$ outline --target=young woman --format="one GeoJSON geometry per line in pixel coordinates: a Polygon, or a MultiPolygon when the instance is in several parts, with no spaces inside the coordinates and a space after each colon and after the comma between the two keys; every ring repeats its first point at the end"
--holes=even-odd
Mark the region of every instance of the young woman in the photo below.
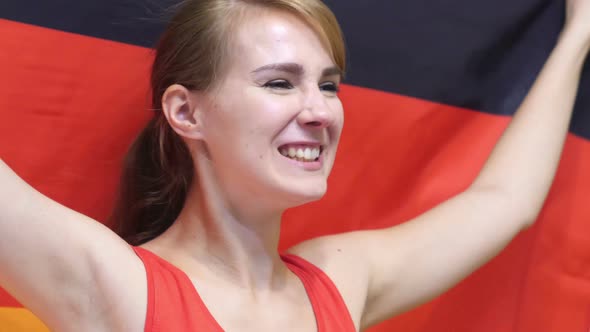
{"type": "Polygon", "coordinates": [[[590,47],[590,0],[569,0],[566,24],[558,43],[534,85],[476,180],[467,190],[421,216],[396,227],[322,237],[299,244],[282,255],[277,252],[281,215],[285,209],[322,198],[337,148],[344,117],[337,93],[344,69],[345,57],[340,29],[331,12],[318,0],[187,0],[173,18],[158,47],[152,75],[154,118],[136,141],[127,160],[120,199],[114,214],[128,243],[101,224],[49,200],[19,179],[4,163],[0,164],[0,284],[56,331],[356,331],[371,326],[439,295],[498,253],[515,234],[534,223],[550,187],[568,129],[582,65],[590,47]]]}

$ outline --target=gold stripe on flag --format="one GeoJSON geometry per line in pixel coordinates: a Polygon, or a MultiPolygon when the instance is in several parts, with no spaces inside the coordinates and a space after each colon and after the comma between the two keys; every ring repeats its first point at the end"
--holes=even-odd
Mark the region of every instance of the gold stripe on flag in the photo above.
{"type": "Polygon", "coordinates": [[[23,308],[5,308],[0,307],[0,332],[50,332],[50,330],[37,318],[28,310],[23,308]]]}

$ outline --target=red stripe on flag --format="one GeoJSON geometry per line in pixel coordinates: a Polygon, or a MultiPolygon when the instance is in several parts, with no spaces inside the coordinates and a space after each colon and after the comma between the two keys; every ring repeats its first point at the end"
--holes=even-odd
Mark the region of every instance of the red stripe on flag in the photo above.
{"type": "Polygon", "coordinates": [[[0,155],[10,165],[28,182],[47,195],[75,209],[103,221],[111,202],[121,158],[129,143],[151,113],[147,109],[148,95],[148,73],[152,58],[149,50],[128,45],[4,20],[0,20],[0,72],[2,73],[0,107],[3,113],[0,129],[1,140],[0,155]]]}
{"type": "Polygon", "coordinates": [[[0,288],[0,307],[21,307],[20,303],[16,300],[2,288],[0,288]]]}

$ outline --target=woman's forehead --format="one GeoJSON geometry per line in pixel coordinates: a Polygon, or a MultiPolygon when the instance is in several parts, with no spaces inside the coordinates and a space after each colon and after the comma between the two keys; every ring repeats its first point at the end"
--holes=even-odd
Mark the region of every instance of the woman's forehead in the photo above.
{"type": "Polygon", "coordinates": [[[230,45],[229,60],[235,64],[246,67],[251,70],[274,63],[296,63],[307,69],[330,67],[334,65],[329,53],[325,48],[316,32],[303,20],[292,14],[275,10],[252,15],[248,15],[236,29],[230,45]]]}

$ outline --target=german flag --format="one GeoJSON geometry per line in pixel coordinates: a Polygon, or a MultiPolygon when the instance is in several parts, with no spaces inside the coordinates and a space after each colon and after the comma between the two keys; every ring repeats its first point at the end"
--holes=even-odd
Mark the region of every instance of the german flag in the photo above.
{"type": "MultiPolygon", "coordinates": [[[[349,71],[342,92],[346,122],[327,196],[319,202],[289,211],[284,222],[281,250],[306,239],[326,234],[393,226],[418,215],[466,188],[474,179],[554,46],[563,22],[563,1],[535,0],[474,0],[420,1],[331,0],[326,3],[334,10],[344,29],[349,53],[349,71]]],[[[25,180],[47,196],[104,223],[112,206],[123,156],[130,143],[151,116],[149,109],[148,75],[153,55],[151,49],[163,27],[162,2],[147,0],[108,1],[104,0],[1,0],[0,11],[0,156],[25,180]]],[[[370,331],[537,332],[587,332],[590,328],[590,67],[586,65],[570,131],[560,167],[547,203],[534,227],[520,234],[500,255],[451,290],[427,304],[375,327],[370,331]]],[[[8,294],[0,291],[0,332],[48,331],[39,321],[8,294]]]]}

